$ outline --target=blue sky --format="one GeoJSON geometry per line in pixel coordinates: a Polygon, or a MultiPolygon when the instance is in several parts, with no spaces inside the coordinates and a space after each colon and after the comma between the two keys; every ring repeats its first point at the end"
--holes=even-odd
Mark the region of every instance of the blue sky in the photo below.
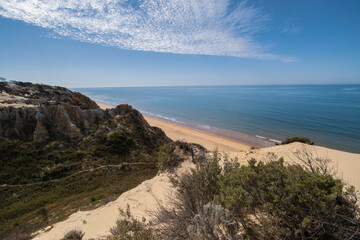
{"type": "Polygon", "coordinates": [[[256,84],[360,84],[360,1],[356,0],[337,1],[331,0],[254,0],[250,1],[230,0],[145,0],[138,1],[126,0],[46,0],[0,0],[0,76],[11,79],[72,87],[186,85],[231,85],[256,84]]]}

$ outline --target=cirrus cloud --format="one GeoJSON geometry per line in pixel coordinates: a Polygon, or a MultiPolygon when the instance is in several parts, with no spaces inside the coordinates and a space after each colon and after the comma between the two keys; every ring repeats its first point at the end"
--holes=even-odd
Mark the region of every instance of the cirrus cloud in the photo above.
{"type": "Polygon", "coordinates": [[[49,30],[56,35],[87,42],[118,47],[122,49],[183,54],[197,54],[227,56],[266,59],[277,59],[291,62],[292,58],[266,53],[267,48],[254,40],[254,33],[261,31],[266,18],[260,10],[250,5],[245,1],[234,3],[229,0],[1,0],[0,5],[0,14],[4,17],[23,21],[49,30]]]}

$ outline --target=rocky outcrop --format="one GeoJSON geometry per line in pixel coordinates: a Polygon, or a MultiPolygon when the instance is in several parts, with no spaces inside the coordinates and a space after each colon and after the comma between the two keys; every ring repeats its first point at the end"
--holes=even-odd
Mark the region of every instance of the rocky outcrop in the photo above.
{"type": "Polygon", "coordinates": [[[0,105],[13,105],[16,107],[20,107],[39,106],[46,103],[49,104],[55,104],[66,103],[80,107],[82,109],[98,109],[99,107],[96,103],[89,98],[80,93],[71,91],[65,88],[61,87],[52,86],[22,82],[0,82],[0,105]]]}
{"type": "Polygon", "coordinates": [[[20,108],[10,107],[0,107],[0,137],[11,138],[17,138],[22,140],[39,142],[46,141],[49,139],[70,138],[72,139],[80,137],[85,134],[86,135],[91,125],[108,116],[102,109],[90,109],[82,110],[80,107],[68,104],[62,104],[52,105],[42,104],[41,106],[31,107],[28,108],[24,107],[20,108]]]}
{"type": "Polygon", "coordinates": [[[14,138],[26,141],[43,142],[62,139],[78,139],[84,136],[88,135],[90,128],[96,123],[109,119],[121,117],[121,122],[126,127],[126,131],[133,136],[141,135],[141,138],[148,139],[145,133],[154,134],[158,134],[157,129],[150,127],[141,114],[129,105],[120,105],[113,109],[105,110],[100,109],[96,103],[89,98],[80,93],[74,92],[64,88],[29,83],[13,82],[7,83],[3,81],[0,85],[0,138],[14,138]]]}
{"type": "Polygon", "coordinates": [[[94,101],[80,93],[73,92],[65,88],[36,84],[17,82],[2,82],[0,85],[0,137],[7,138],[17,138],[22,140],[38,142],[44,142],[52,139],[71,138],[69,139],[79,138],[86,135],[91,125],[109,116],[105,111],[101,110],[94,101]]]}

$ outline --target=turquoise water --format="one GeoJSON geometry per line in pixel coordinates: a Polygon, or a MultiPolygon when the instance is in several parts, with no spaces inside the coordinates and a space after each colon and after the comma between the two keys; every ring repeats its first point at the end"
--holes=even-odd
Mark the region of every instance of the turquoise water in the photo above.
{"type": "Polygon", "coordinates": [[[123,102],[131,105],[146,115],[170,122],[195,128],[204,131],[214,129],[226,129],[249,134],[254,136],[270,138],[276,140],[282,140],[288,136],[301,136],[309,138],[319,145],[341,150],[360,153],[360,85],[291,85],[287,86],[237,86],[183,87],[137,87],[115,88],[90,88],[72,89],[82,93],[97,101],[114,106],[123,102]]]}

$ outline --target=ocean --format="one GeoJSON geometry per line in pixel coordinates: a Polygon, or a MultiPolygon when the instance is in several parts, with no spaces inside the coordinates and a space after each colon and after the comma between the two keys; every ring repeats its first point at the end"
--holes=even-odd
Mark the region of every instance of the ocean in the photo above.
{"type": "Polygon", "coordinates": [[[283,140],[287,137],[298,136],[310,138],[317,145],[350,152],[360,153],[360,85],[267,85],[265,86],[204,86],[172,87],[125,87],[103,88],[77,88],[72,90],[80,92],[99,102],[112,106],[125,103],[131,105],[145,115],[165,121],[189,127],[200,131],[213,133],[220,132],[227,132],[229,137],[235,139],[236,132],[245,136],[250,136],[253,140],[266,138],[274,142],[283,140]]]}

